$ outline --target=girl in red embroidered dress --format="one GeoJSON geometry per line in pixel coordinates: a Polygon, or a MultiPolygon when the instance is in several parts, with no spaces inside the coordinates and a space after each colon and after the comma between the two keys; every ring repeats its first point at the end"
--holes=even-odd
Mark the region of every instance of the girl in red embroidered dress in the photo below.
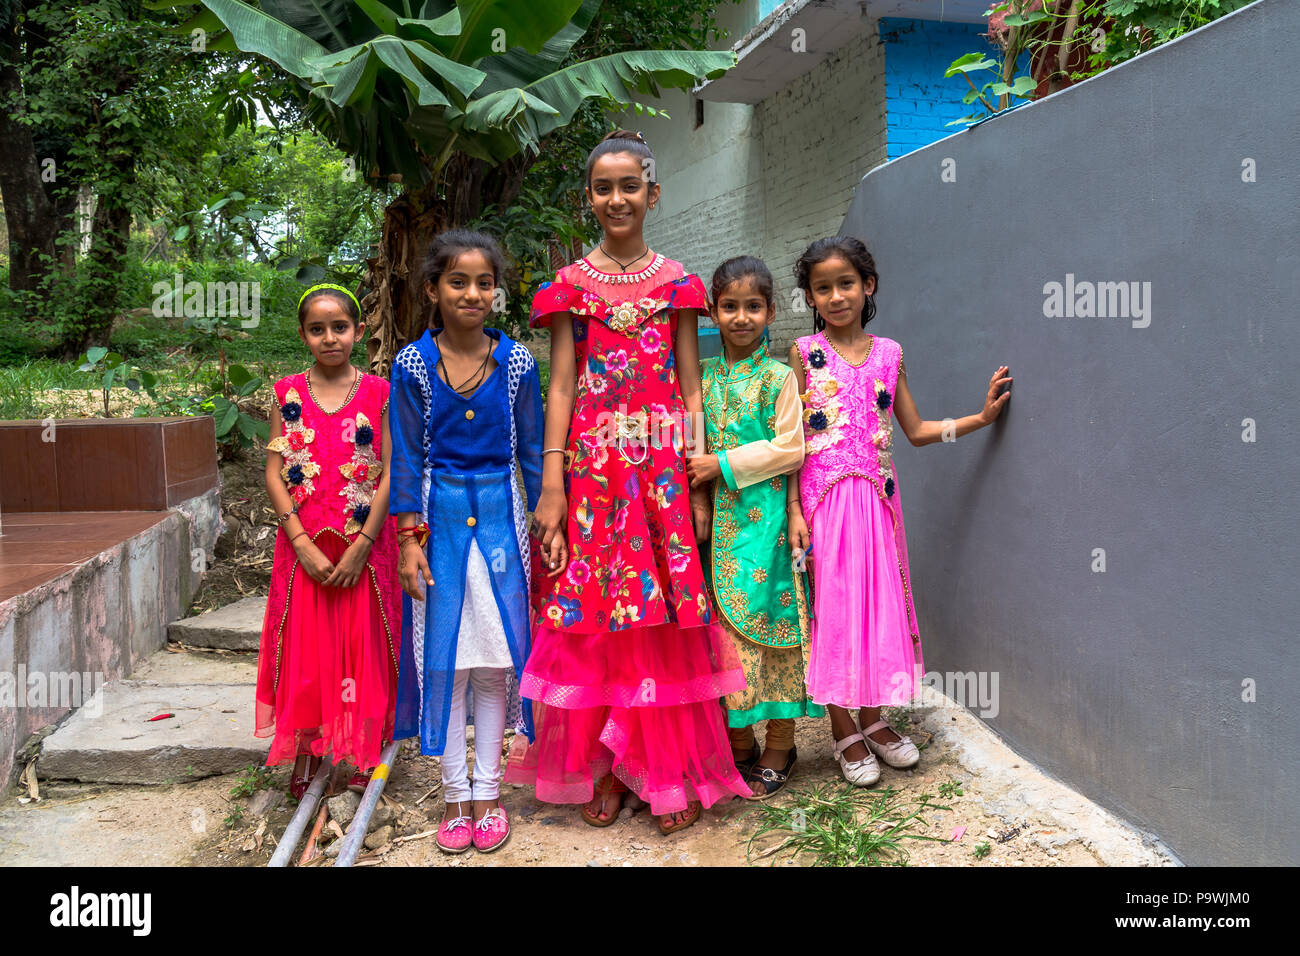
{"type": "MultiPolygon", "coordinates": [[[[289,789],[300,798],[323,755],[366,772],[378,764],[383,743],[393,738],[397,661],[395,636],[401,632],[401,607],[394,519],[388,516],[389,459],[388,382],[352,367],[349,355],[364,330],[356,300],[342,288],[326,286],[309,290],[299,305],[300,334],[317,362],[305,372],[276,382],[276,407],[272,409],[266,478],[268,493],[280,520],[260,651],[256,698],[255,736],[274,736],[266,765],[296,761],[289,789]]],[[[357,772],[348,786],[363,790],[367,775],[357,772]]]]}
{"type": "Polygon", "coordinates": [[[605,233],[597,252],[560,271],[534,298],[531,324],[551,327],[552,345],[541,498],[536,512],[537,530],[551,574],[520,693],[547,706],[523,763],[507,769],[507,781],[535,783],[539,799],[556,803],[585,803],[583,818],[596,827],[614,823],[628,787],[649,804],[667,833],[698,820],[700,805],[751,794],[733,763],[719,698],[744,686],[743,670],[713,618],[697,549],[697,535],[707,535],[710,521],[707,489],[688,493],[684,449],[704,433],[695,321],[708,302],[700,279],[646,246],[641,232],[645,214],[658,200],[651,153],[639,135],[618,130],[595,148],[587,162],[587,196],[605,233]]]}

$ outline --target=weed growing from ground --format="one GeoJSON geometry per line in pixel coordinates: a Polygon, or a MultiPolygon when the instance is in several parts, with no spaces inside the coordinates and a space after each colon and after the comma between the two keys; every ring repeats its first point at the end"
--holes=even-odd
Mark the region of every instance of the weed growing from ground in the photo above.
{"type": "Polygon", "coordinates": [[[910,858],[906,841],[947,842],[943,839],[916,832],[928,826],[923,815],[930,811],[952,809],[933,802],[931,794],[923,794],[914,802],[903,801],[898,790],[867,791],[835,782],[795,791],[782,804],[755,804],[760,822],[747,847],[748,862],[770,857],[770,865],[781,859],[810,858],[813,866],[907,866],[910,858]],[[764,849],[754,846],[773,839],[778,841],[764,849]]]}

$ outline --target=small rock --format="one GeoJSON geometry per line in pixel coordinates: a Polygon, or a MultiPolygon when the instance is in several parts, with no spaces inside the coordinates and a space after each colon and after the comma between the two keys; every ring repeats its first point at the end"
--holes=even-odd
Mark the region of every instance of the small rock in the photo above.
{"type": "Polygon", "coordinates": [[[278,807],[284,796],[284,791],[271,789],[257,791],[250,800],[248,811],[249,815],[255,818],[263,817],[278,807]]]}
{"type": "Polygon", "coordinates": [[[336,840],[333,841],[324,848],[324,856],[327,858],[336,858],[340,852],[342,841],[336,840]]]}
{"type": "Polygon", "coordinates": [[[327,803],[330,815],[345,829],[350,825],[360,804],[360,796],[350,790],[329,799],[327,803]]]}
{"type": "Polygon", "coordinates": [[[619,813],[619,818],[624,820],[633,818],[634,810],[629,806],[624,806],[619,813]]]}
{"type": "Polygon", "coordinates": [[[391,807],[382,805],[377,807],[372,814],[368,829],[375,830],[388,826],[395,825],[397,818],[397,812],[391,807]]]}
{"type": "Polygon", "coordinates": [[[368,849],[373,850],[377,850],[388,844],[392,839],[394,834],[394,830],[392,826],[384,826],[368,834],[364,841],[364,846],[368,849]]]}
{"type": "Polygon", "coordinates": [[[594,859],[587,861],[586,866],[591,867],[597,867],[602,866],[600,862],[594,859]]]}
{"type": "Polygon", "coordinates": [[[1049,857],[1056,857],[1059,855],[1059,851],[1054,847],[1049,847],[1046,852],[1049,857]]]}

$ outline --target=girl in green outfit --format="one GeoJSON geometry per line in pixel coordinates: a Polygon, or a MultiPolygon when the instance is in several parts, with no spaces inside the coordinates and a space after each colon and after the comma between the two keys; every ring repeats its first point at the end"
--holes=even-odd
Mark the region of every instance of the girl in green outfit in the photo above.
{"type": "Polygon", "coordinates": [[[742,662],[748,687],[725,698],[734,759],[756,798],[769,797],[784,786],[798,756],[794,741],[795,716],[824,716],[824,708],[806,699],[805,674],[809,635],[808,606],[802,573],[794,570],[808,546],[807,525],[787,526],[787,499],[797,500],[798,482],[789,477],[803,465],[804,442],[798,384],[790,368],[769,356],[763,334],[775,313],[772,276],[762,261],[745,255],[725,261],[712,276],[712,315],[720,330],[724,353],[702,364],[708,454],[687,459],[692,484],[714,481],[711,555],[705,570],[724,626],[742,662]],[[761,720],[768,720],[764,747],[760,752],[752,727],[761,720]]]}

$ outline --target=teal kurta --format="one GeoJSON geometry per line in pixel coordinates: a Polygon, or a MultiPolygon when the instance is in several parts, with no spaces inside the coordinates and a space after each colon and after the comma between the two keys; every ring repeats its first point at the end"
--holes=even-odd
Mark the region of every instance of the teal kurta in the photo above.
{"type": "Polygon", "coordinates": [[[763,343],[751,357],[728,366],[723,355],[703,363],[702,374],[708,450],[718,455],[722,477],[715,482],[711,552],[705,570],[721,617],[745,669],[748,689],[726,698],[729,726],[743,727],[765,719],[824,714],[823,708],[807,701],[804,680],[809,630],[803,574],[793,572],[786,516],[786,482],[802,461],[803,436],[796,382],[789,367],[772,359],[763,343]]]}

